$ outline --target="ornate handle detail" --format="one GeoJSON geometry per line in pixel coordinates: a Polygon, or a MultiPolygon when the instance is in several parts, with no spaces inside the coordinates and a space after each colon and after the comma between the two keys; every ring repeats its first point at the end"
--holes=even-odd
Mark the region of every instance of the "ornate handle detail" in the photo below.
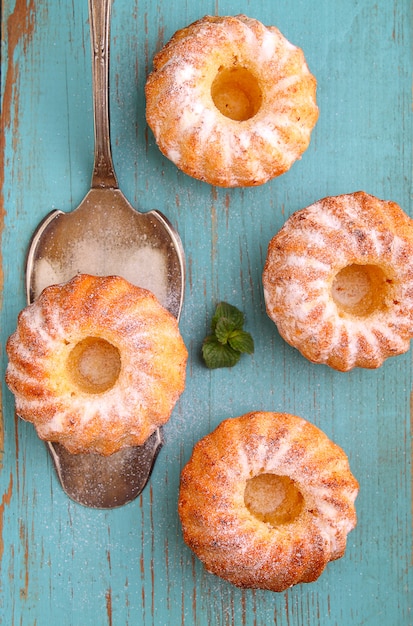
{"type": "Polygon", "coordinates": [[[109,63],[110,29],[111,0],[89,0],[89,14],[91,37],[92,65],[93,99],[95,143],[94,165],[92,179],[92,188],[118,188],[118,185],[113,165],[111,152],[110,135],[109,104],[109,63]]]}

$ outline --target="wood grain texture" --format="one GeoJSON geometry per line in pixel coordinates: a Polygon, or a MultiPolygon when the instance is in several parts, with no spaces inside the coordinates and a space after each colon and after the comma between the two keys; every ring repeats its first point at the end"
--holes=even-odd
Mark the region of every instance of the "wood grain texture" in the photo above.
{"type": "MultiPolygon", "coordinates": [[[[411,84],[412,8],[407,0],[292,0],[288,2],[233,0],[194,2],[157,0],[113,0],[111,60],[111,108],[113,155],[120,186],[132,204],[142,210],[160,208],[179,230],[186,251],[188,275],[181,329],[189,351],[187,388],[165,430],[166,440],[148,487],[135,502],[115,511],[93,511],[72,503],[61,490],[43,444],[37,438],[31,426],[15,419],[13,398],[3,383],[4,456],[0,479],[0,621],[4,626],[61,625],[219,626],[408,625],[413,623],[410,396],[412,371],[411,353],[389,360],[377,372],[356,370],[345,375],[310,363],[282,341],[264,309],[261,275],[269,240],[291,213],[323,197],[362,189],[381,198],[397,201],[411,215],[412,151],[411,84]],[[241,591],[207,573],[183,543],[176,510],[180,469],[188,459],[194,443],[224,418],[257,409],[286,410],[311,420],[345,449],[361,488],[357,503],[359,524],[349,537],[346,557],[329,565],[318,581],[278,594],[260,591],[241,591]],[[303,51],[317,80],[320,117],[307,152],[284,176],[256,189],[216,189],[186,176],[160,154],[145,123],[144,85],[155,52],[181,27],[208,14],[236,14],[241,12],[276,26],[303,51]],[[254,336],[256,347],[253,357],[244,356],[234,370],[205,370],[200,359],[200,346],[217,302],[222,298],[241,308],[246,313],[246,327],[254,336]]],[[[30,236],[38,222],[54,207],[69,211],[79,203],[90,185],[93,151],[93,129],[87,0],[5,0],[2,5],[2,118],[1,149],[2,203],[1,346],[15,327],[17,314],[24,305],[24,259],[30,236]]],[[[7,359],[2,349],[1,375],[3,380],[7,359]]]]}

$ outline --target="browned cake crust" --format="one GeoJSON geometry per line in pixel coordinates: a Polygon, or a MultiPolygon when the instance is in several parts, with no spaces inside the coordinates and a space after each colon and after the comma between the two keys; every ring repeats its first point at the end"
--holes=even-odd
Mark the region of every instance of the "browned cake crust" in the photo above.
{"type": "Polygon", "coordinates": [[[259,185],[286,172],[308,147],[312,130],[318,118],[318,108],[316,104],[316,81],[309,71],[302,50],[288,42],[276,27],[267,27],[257,20],[241,15],[219,17],[207,16],[178,31],[154,58],[154,68],[146,83],[147,120],[162,153],[187,174],[216,186],[230,187],[259,185]]]}
{"type": "Polygon", "coordinates": [[[413,222],[396,203],[379,199],[363,191],[334,197],[328,197],[292,215],[270,242],[263,275],[263,286],[268,315],[275,322],[281,336],[312,362],[324,363],[337,370],[346,371],[354,367],[377,368],[388,358],[408,351],[413,333],[413,222]]]}
{"type": "Polygon", "coordinates": [[[20,417],[33,423],[40,438],[63,444],[71,453],[90,452],[108,455],[128,446],[143,444],[156,428],[168,421],[173,408],[184,388],[187,351],[180,334],[177,321],[158,301],[152,293],[133,285],[119,277],[98,277],[80,274],[67,283],[47,287],[36,301],[19,314],[17,328],[6,343],[9,362],[6,373],[6,382],[15,396],[16,410],[20,417]]]}
{"type": "Polygon", "coordinates": [[[185,541],[205,565],[207,570],[240,587],[282,591],[295,584],[317,580],[329,561],[342,557],[345,551],[347,535],[356,525],[354,502],[358,492],[358,484],[350,470],[346,454],[319,429],[303,419],[286,413],[255,412],[236,418],[227,419],[195,445],[191,458],[182,471],[178,506],[185,541]]]}

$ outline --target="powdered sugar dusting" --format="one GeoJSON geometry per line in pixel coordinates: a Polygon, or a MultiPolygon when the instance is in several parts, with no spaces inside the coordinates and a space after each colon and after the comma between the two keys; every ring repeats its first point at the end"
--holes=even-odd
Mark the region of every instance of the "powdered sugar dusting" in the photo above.
{"type": "MultiPolygon", "coordinates": [[[[257,412],[226,420],[214,431],[195,445],[191,458],[182,473],[178,508],[186,542],[204,563],[207,569],[236,585],[281,591],[300,582],[309,582],[316,579],[329,561],[341,557],[345,550],[347,534],[356,524],[354,502],[358,492],[358,485],[350,470],[345,453],[316,427],[301,418],[286,414],[257,412]],[[266,476],[289,478],[302,499],[302,504],[292,518],[281,524],[263,520],[255,515],[246,502],[247,490],[249,503],[254,496],[250,480],[266,476]]],[[[265,498],[265,490],[256,497],[265,498]]],[[[265,510],[265,502],[260,502],[261,510],[265,510]]],[[[274,500],[267,507],[274,507],[274,500]]],[[[271,484],[261,481],[260,485],[271,484]]]]}
{"type": "MultiPolygon", "coordinates": [[[[149,245],[138,248],[120,247],[116,250],[116,254],[111,254],[110,261],[110,268],[106,268],[107,260],[107,254],[99,241],[93,242],[89,239],[76,241],[76,260],[80,260],[77,269],[79,273],[86,273],[97,276],[108,274],[121,276],[130,282],[151,291],[163,305],[168,308],[168,272],[165,255],[162,250],[153,247],[149,245]]],[[[39,294],[47,285],[63,283],[73,277],[66,275],[67,267],[73,268],[74,263],[66,257],[70,254],[70,249],[63,258],[55,261],[49,258],[37,257],[34,269],[35,285],[35,292],[39,294]]]]}
{"type": "Polygon", "coordinates": [[[91,451],[102,454],[110,454],[122,447],[142,444],[157,427],[165,423],[184,388],[187,352],[179,331],[177,320],[163,307],[153,295],[116,276],[97,277],[85,274],[76,276],[69,281],[44,290],[36,300],[22,312],[16,330],[9,339],[7,346],[9,361],[6,375],[7,383],[15,395],[17,412],[24,419],[33,422],[42,438],[64,444],[70,452],[91,451]],[[98,338],[104,346],[108,344],[119,352],[120,362],[117,367],[116,378],[108,389],[95,391],[78,384],[79,372],[75,369],[77,361],[71,360],[74,349],[90,338],[98,338]]]}
{"type": "MultiPolygon", "coordinates": [[[[263,277],[264,293],[268,314],[276,324],[282,336],[312,361],[326,363],[338,369],[347,370],[355,366],[379,367],[385,358],[408,351],[413,333],[413,313],[407,293],[413,293],[413,222],[410,222],[410,233],[406,227],[406,216],[399,207],[393,211],[399,211],[400,233],[386,230],[383,225],[387,219],[388,203],[361,192],[332,198],[328,198],[292,215],[270,244],[263,277]],[[356,265],[379,268],[384,278],[381,304],[366,315],[356,315],[340,309],[341,295],[334,296],[334,279],[343,268],[356,265]]],[[[359,275],[353,272],[352,291],[344,294],[347,305],[356,304],[370,288],[369,275],[359,275]]]]}
{"type": "MultiPolygon", "coordinates": [[[[287,40],[275,27],[266,27],[257,20],[241,16],[212,18],[206,17],[191,25],[181,36],[175,37],[156,56],[154,62],[155,69],[149,77],[146,86],[147,120],[163,153],[185,172],[212,184],[230,187],[263,183],[288,170],[308,146],[310,135],[318,117],[318,110],[315,100],[316,83],[309,71],[301,51],[287,40]],[[215,79],[226,67],[249,72],[259,83],[263,91],[262,102],[250,117],[241,119],[228,117],[213,102],[211,91],[215,79]],[[296,55],[298,62],[288,63],[292,55],[296,55]]],[[[247,97],[245,90],[240,90],[240,96],[247,97]]]]}

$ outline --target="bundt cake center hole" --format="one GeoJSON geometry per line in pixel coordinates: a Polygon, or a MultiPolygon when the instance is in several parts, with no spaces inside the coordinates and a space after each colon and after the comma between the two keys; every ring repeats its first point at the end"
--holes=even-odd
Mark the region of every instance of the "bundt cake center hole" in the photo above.
{"type": "Polygon", "coordinates": [[[229,68],[220,67],[216,76],[212,84],[211,91],[212,100],[219,111],[225,116],[236,121],[245,121],[253,117],[260,109],[262,102],[262,94],[257,80],[253,74],[247,69],[241,66],[235,65],[229,68]]]}
{"type": "Polygon", "coordinates": [[[296,485],[288,476],[281,476],[269,473],[262,473],[248,480],[246,486],[244,494],[244,501],[247,508],[252,515],[261,521],[268,523],[274,526],[293,522],[300,514],[302,510],[304,501],[303,497],[296,485]]]}
{"type": "Polygon", "coordinates": [[[353,315],[359,317],[363,317],[369,315],[375,311],[384,308],[385,304],[387,291],[391,288],[391,282],[380,267],[373,265],[352,264],[343,268],[335,277],[332,286],[332,296],[339,310],[353,315]]]}
{"type": "Polygon", "coordinates": [[[68,360],[68,369],[73,382],[78,388],[87,393],[101,393],[113,387],[118,379],[121,367],[121,360],[119,350],[113,345],[104,339],[95,337],[87,337],[76,344],[70,353],[68,360]]]}

